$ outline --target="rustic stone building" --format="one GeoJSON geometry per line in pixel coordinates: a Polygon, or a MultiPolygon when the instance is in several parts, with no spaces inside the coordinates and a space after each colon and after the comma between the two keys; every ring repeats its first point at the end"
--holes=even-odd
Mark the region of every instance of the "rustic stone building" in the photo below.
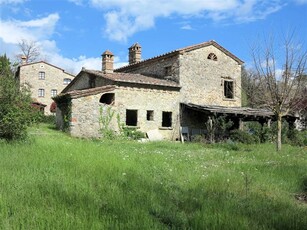
{"type": "Polygon", "coordinates": [[[33,103],[41,105],[40,107],[44,109],[44,114],[50,114],[50,106],[53,101],[52,98],[58,94],[71,82],[74,77],[74,75],[66,72],[62,69],[58,67],[43,61],[31,63],[23,63],[19,66],[17,71],[16,76],[21,86],[25,85],[28,86],[32,94],[33,103]]]}
{"type": "MultiPolygon", "coordinates": [[[[188,109],[190,104],[199,105],[207,105],[227,107],[241,107],[241,71],[242,61],[214,41],[210,41],[180,49],[145,60],[141,60],[141,46],[137,43],[129,48],[129,65],[113,71],[113,55],[109,50],[102,54],[102,71],[83,69],[77,76],[62,92],[56,99],[58,105],[57,116],[57,124],[59,128],[67,127],[73,136],[90,137],[98,137],[100,125],[99,119],[103,116],[107,116],[108,107],[115,112],[124,125],[135,127],[144,132],[156,130],[166,139],[180,139],[180,127],[185,126],[196,129],[203,125],[195,121],[188,109]]],[[[110,124],[116,131],[118,126],[114,117],[110,124]]]]}

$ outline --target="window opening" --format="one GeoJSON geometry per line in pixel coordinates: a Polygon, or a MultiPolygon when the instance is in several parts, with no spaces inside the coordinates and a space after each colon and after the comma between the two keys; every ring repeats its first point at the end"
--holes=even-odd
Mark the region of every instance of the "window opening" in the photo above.
{"type": "Polygon", "coordinates": [[[72,80],[68,78],[64,78],[63,83],[64,85],[68,85],[71,81],[72,80]]]}
{"type": "Polygon", "coordinates": [[[45,90],[43,89],[38,89],[38,97],[44,97],[45,95],[45,90]]]}
{"type": "Polygon", "coordinates": [[[163,111],[162,114],[162,127],[171,127],[172,125],[172,112],[167,112],[163,111]]]}
{"type": "Polygon", "coordinates": [[[113,93],[105,93],[107,94],[103,94],[100,99],[99,102],[102,103],[109,105],[113,104],[115,100],[115,94],[113,93]]]}
{"type": "Polygon", "coordinates": [[[45,78],[45,72],[41,71],[39,73],[39,80],[44,80],[45,78]]]}
{"type": "Polygon", "coordinates": [[[154,119],[154,111],[152,110],[147,110],[147,116],[146,114],[147,120],[148,121],[153,121],[154,119]]]}
{"type": "Polygon", "coordinates": [[[52,89],[51,92],[51,96],[54,97],[57,95],[57,90],[56,89],[52,89]]]}
{"type": "Polygon", "coordinates": [[[170,66],[168,66],[164,68],[165,74],[165,76],[171,76],[172,74],[172,67],[170,66]]]}
{"type": "Polygon", "coordinates": [[[127,108],[126,113],[126,125],[129,126],[137,126],[137,110],[128,110],[127,108]]]}
{"type": "Polygon", "coordinates": [[[214,53],[210,53],[208,56],[209,61],[210,60],[217,61],[217,57],[214,53]]]}
{"type": "Polygon", "coordinates": [[[224,94],[225,98],[233,99],[234,97],[234,86],[233,81],[224,81],[224,94]]]}

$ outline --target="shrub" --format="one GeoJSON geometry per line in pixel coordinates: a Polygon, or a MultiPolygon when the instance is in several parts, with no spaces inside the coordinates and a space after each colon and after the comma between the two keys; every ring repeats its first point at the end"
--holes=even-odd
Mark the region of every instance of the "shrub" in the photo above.
{"type": "Polygon", "coordinates": [[[1,75],[0,78],[0,138],[8,140],[13,140],[22,139],[26,138],[27,134],[27,127],[33,123],[39,120],[39,112],[31,106],[31,96],[29,91],[25,88],[19,89],[19,86],[15,80],[12,76],[5,76],[1,75]]]}
{"type": "Polygon", "coordinates": [[[137,140],[143,138],[145,138],[145,134],[142,132],[135,129],[137,128],[129,127],[125,127],[123,126],[121,130],[121,135],[124,137],[126,137],[130,139],[137,140]]]}
{"type": "Polygon", "coordinates": [[[256,135],[250,134],[244,131],[240,130],[232,130],[230,133],[230,137],[233,141],[242,143],[249,144],[259,143],[260,141],[258,136],[256,135]]]}

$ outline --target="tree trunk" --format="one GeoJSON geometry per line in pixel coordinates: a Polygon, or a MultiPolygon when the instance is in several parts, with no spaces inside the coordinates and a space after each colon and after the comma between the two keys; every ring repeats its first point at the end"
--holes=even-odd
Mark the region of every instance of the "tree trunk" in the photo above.
{"type": "Polygon", "coordinates": [[[277,135],[276,146],[276,150],[279,151],[281,150],[282,140],[281,142],[282,130],[282,116],[281,114],[277,114],[277,135]]]}

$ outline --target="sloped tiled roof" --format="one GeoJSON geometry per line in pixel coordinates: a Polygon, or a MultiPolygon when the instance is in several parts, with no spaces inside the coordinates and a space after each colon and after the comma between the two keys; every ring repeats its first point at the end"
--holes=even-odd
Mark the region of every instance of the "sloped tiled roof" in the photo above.
{"type": "Polygon", "coordinates": [[[160,79],[146,76],[141,74],[123,73],[105,73],[101,71],[84,69],[83,72],[100,77],[111,80],[115,82],[132,83],[136,84],[149,85],[164,86],[169,87],[180,88],[180,85],[173,81],[160,79]]]}
{"type": "Polygon", "coordinates": [[[67,72],[63,69],[57,66],[51,64],[45,61],[36,61],[38,62],[33,62],[29,63],[21,64],[18,68],[25,66],[39,64],[37,63],[41,63],[51,66],[60,70],[67,74],[73,76],[71,77],[75,77],[76,76],[72,74],[67,72]]]}
{"type": "Polygon", "coordinates": [[[143,63],[155,60],[182,53],[187,52],[212,45],[216,47],[216,48],[220,50],[240,64],[243,64],[244,62],[233,54],[221,46],[216,42],[213,40],[205,42],[198,44],[197,44],[179,49],[174,50],[157,56],[147,59],[141,61],[136,63],[121,67],[115,70],[117,72],[124,71],[137,65],[139,65],[143,63]]]}
{"type": "Polygon", "coordinates": [[[67,94],[71,96],[71,98],[77,98],[86,96],[93,95],[100,93],[112,91],[116,88],[114,85],[108,85],[106,86],[98,87],[94,88],[90,88],[81,90],[75,90],[62,94],[67,94]]]}

